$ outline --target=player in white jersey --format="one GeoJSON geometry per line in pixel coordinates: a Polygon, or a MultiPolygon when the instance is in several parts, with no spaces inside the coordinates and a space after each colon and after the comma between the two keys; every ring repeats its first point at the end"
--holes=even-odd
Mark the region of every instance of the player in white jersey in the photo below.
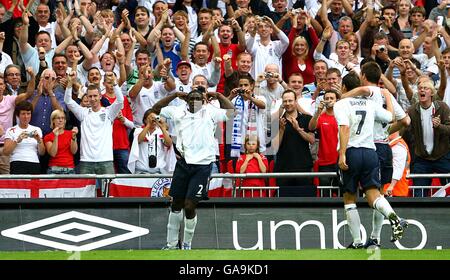
{"type": "MultiPolygon", "coordinates": [[[[392,127],[392,131],[389,132],[390,128],[387,122],[379,121],[375,121],[374,126],[374,140],[379,162],[380,180],[381,185],[391,182],[393,172],[392,157],[392,151],[390,147],[388,138],[390,133],[393,133],[401,128],[409,125],[410,119],[397,102],[386,89],[382,89],[377,86],[381,76],[381,70],[378,64],[374,62],[367,62],[361,68],[361,82],[363,86],[369,86],[369,93],[365,94],[367,98],[373,101],[380,106],[385,107],[388,102],[393,104],[394,119],[398,122],[392,127]]],[[[379,243],[382,225],[385,217],[378,211],[374,210],[373,213],[373,229],[369,239],[365,245],[365,248],[372,246],[380,247],[379,243]]],[[[358,95],[346,93],[342,98],[349,97],[354,97],[358,95]]]]}
{"type": "MultiPolygon", "coordinates": [[[[337,102],[334,107],[335,115],[339,128],[339,167],[342,171],[343,183],[342,189],[348,225],[353,238],[353,243],[347,248],[363,248],[360,232],[360,220],[356,205],[356,194],[359,183],[363,190],[367,199],[369,206],[375,209],[388,218],[391,223],[392,229],[392,239],[397,240],[401,238],[407,223],[398,217],[388,202],[379,192],[380,183],[379,176],[379,163],[373,140],[374,121],[377,120],[388,123],[392,121],[393,117],[392,103],[388,102],[386,110],[372,101],[366,98],[347,98],[337,102]]],[[[355,94],[361,95],[365,93],[370,93],[370,87],[358,87],[349,92],[355,94]]]]}
{"type": "Polygon", "coordinates": [[[211,174],[212,165],[216,158],[216,149],[217,144],[214,139],[215,128],[218,122],[225,121],[234,114],[234,105],[222,94],[209,92],[204,96],[202,91],[197,88],[186,95],[186,106],[166,106],[175,98],[184,95],[184,93],[172,94],[158,101],[153,108],[157,113],[161,110],[160,115],[166,119],[173,119],[176,133],[179,137],[176,144],[181,157],[176,163],[169,195],[173,198],[167,226],[167,244],[163,249],[167,250],[178,249],[179,231],[183,216],[182,208],[185,214],[184,224],[184,232],[182,249],[191,250],[191,245],[197,222],[196,207],[199,201],[207,198],[208,179],[211,174]],[[207,104],[205,97],[212,97],[217,98],[222,108],[217,108],[207,104]]]}

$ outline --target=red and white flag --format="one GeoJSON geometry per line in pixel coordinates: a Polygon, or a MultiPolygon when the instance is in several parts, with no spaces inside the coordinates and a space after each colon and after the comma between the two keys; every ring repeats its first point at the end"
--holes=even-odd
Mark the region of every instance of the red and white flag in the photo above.
{"type": "Polygon", "coordinates": [[[17,179],[15,180],[0,180],[0,198],[73,198],[92,197],[96,197],[96,185],[94,179],[56,179],[52,180],[46,179],[17,179]]]}
{"type": "MultiPolygon", "coordinates": [[[[168,196],[172,179],[170,178],[121,178],[119,179],[113,179],[110,184],[109,189],[109,197],[161,197],[168,196]]],[[[210,181],[208,196],[211,197],[218,197],[231,196],[231,189],[224,188],[222,178],[215,178],[210,181]]]]}

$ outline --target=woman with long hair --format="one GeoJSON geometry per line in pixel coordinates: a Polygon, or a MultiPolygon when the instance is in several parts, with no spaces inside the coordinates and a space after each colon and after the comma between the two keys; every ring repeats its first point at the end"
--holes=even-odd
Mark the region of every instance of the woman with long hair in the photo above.
{"type": "Polygon", "coordinates": [[[393,25],[393,27],[402,32],[404,36],[408,39],[412,37],[410,19],[411,1],[409,0],[400,0],[398,4],[398,6],[397,10],[398,16],[396,20],[393,25]]]}
{"type": "Polygon", "coordinates": [[[310,16],[304,12],[302,14],[294,16],[293,22],[293,26],[289,34],[289,46],[283,56],[283,66],[284,80],[286,80],[290,77],[292,73],[301,73],[304,79],[304,84],[312,83],[315,81],[313,67],[314,62],[313,53],[319,41],[316,32],[312,26],[310,16]],[[304,28],[306,28],[309,37],[309,41],[303,36],[297,36],[298,32],[302,33],[304,28]],[[308,46],[311,45],[311,48],[308,46]]]}

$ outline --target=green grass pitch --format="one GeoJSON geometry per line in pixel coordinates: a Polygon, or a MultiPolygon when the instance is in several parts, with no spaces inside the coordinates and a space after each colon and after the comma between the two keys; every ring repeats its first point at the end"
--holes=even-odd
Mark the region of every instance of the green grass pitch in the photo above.
{"type": "Polygon", "coordinates": [[[324,250],[314,249],[304,249],[300,250],[262,250],[248,251],[226,250],[199,250],[183,251],[175,250],[171,251],[151,250],[100,250],[84,252],[45,251],[33,252],[0,252],[0,260],[90,260],[450,260],[450,249],[440,250],[400,250],[392,249],[370,250],[338,250],[328,249],[324,250]]]}

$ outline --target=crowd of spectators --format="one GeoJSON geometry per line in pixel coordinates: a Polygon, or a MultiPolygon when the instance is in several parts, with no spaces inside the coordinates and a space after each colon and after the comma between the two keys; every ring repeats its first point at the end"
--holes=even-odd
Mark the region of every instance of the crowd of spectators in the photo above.
{"type": "MultiPolygon", "coordinates": [[[[332,106],[349,89],[342,83],[346,76],[349,83],[360,74],[364,64],[375,62],[383,72],[377,86],[389,92],[397,116],[403,116],[391,124],[382,124],[386,133],[373,140],[393,150],[393,174],[386,186],[388,194],[406,196],[404,177],[408,173],[450,173],[450,0],[104,0],[0,0],[0,174],[145,173],[171,173],[179,156],[174,145],[180,141],[171,119],[162,119],[154,105],[159,102],[173,106],[186,106],[185,97],[193,88],[216,93],[225,95],[235,106],[234,118],[216,128],[217,172],[284,172],[337,171],[338,129],[332,106]],[[403,189],[394,189],[401,180],[403,189]]],[[[276,182],[286,196],[316,196],[316,189],[312,178],[283,178],[276,182]]],[[[413,184],[421,186],[430,185],[430,179],[416,179],[413,184]]],[[[337,181],[321,178],[319,185],[336,185],[337,181]]],[[[254,186],[264,184],[266,180],[251,180],[243,184],[254,186]]],[[[218,100],[208,98],[209,106],[219,107],[218,100]]]]}

